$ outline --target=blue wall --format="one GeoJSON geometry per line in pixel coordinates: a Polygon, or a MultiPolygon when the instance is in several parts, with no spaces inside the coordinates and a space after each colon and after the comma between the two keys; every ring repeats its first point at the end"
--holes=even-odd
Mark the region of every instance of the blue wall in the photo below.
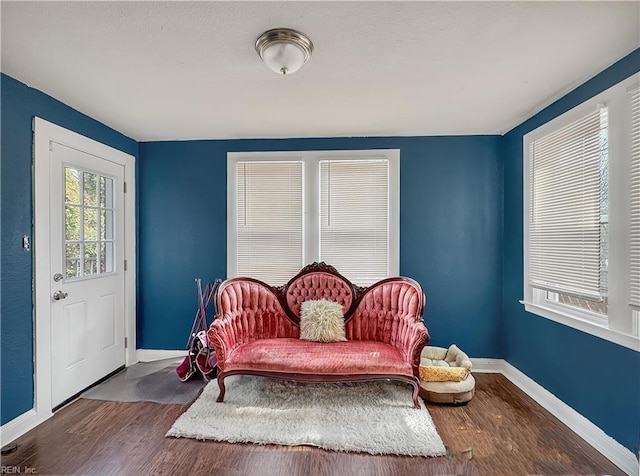
{"type": "Polygon", "coordinates": [[[2,73],[0,81],[2,126],[1,133],[1,202],[2,206],[1,225],[1,328],[0,409],[1,425],[33,408],[33,367],[32,272],[32,253],[22,249],[22,235],[32,236],[31,222],[33,213],[31,160],[32,152],[32,117],[37,116],[133,155],[137,157],[137,146],[136,142],[56,100],[2,73]]]}
{"type": "Polygon", "coordinates": [[[504,171],[504,254],[503,289],[504,357],[512,364],[598,426],[623,445],[636,453],[640,444],[640,353],[527,312],[519,302],[523,297],[523,153],[523,135],[632,75],[640,70],[640,48],[551,105],[504,136],[503,149],[504,171]]]}
{"type": "Polygon", "coordinates": [[[230,151],[311,150],[399,148],[401,158],[401,178],[400,273],[419,280],[427,295],[425,321],[430,331],[433,345],[447,346],[454,342],[472,356],[501,357],[500,336],[502,216],[502,177],[499,136],[464,136],[456,137],[343,138],[267,140],[231,140],[140,143],[140,173],[138,178],[140,231],[138,332],[140,348],[176,349],[184,347],[196,310],[195,276],[209,280],[226,276],[226,155],[230,151]]]}
{"type": "Polygon", "coordinates": [[[138,348],[183,349],[196,308],[194,277],[210,280],[226,275],[226,153],[233,151],[310,150],[397,148],[401,149],[401,274],[419,279],[427,294],[425,321],[432,335],[432,344],[446,346],[454,341],[473,356],[504,358],[606,431],[627,448],[636,450],[640,440],[640,354],[628,349],[525,312],[518,302],[522,297],[522,138],[527,132],[640,70],[639,49],[502,137],[492,136],[360,138],[154,142],[139,144],[42,93],[3,75],[1,81],[2,144],[1,189],[2,206],[1,261],[2,284],[1,417],[3,424],[33,407],[32,305],[31,292],[32,256],[20,247],[22,234],[31,234],[31,118],[36,115],[138,157],[138,348]]]}

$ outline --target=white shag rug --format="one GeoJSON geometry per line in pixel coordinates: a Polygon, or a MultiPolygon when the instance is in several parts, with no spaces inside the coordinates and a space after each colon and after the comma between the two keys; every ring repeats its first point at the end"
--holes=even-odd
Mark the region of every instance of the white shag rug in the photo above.
{"type": "Polygon", "coordinates": [[[165,436],[194,438],[233,442],[291,445],[309,445],[336,451],[419,456],[445,456],[446,449],[423,402],[419,410],[413,407],[411,387],[405,383],[386,381],[347,383],[306,383],[250,376],[232,376],[225,379],[226,391],[224,403],[215,402],[220,390],[215,380],[207,385],[200,396],[184,414],[179,417],[165,436]]]}

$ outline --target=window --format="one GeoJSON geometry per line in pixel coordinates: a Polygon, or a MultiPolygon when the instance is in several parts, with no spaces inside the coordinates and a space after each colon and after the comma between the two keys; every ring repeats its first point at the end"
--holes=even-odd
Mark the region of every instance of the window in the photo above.
{"type": "Polygon", "coordinates": [[[303,161],[240,161],[236,163],[237,171],[237,273],[274,283],[282,284],[300,270],[303,260],[303,220],[304,216],[302,191],[303,179],[303,161]]]}
{"type": "Polygon", "coordinates": [[[565,126],[529,143],[529,171],[530,205],[528,214],[529,224],[529,280],[532,286],[545,293],[545,299],[586,310],[603,316],[607,316],[607,277],[608,261],[607,252],[608,242],[607,225],[608,187],[607,172],[607,107],[602,107],[565,126]]]}
{"type": "Polygon", "coordinates": [[[115,211],[113,195],[114,182],[112,178],[97,174],[74,167],[65,166],[65,210],[64,231],[66,279],[76,279],[114,272],[114,215],[115,211]]]}
{"type": "Polygon", "coordinates": [[[633,325],[634,335],[640,335],[640,86],[632,91],[631,102],[631,131],[630,135],[631,149],[630,154],[631,158],[630,191],[630,303],[633,308],[633,325]]]}
{"type": "Polygon", "coordinates": [[[399,150],[369,150],[359,151],[228,153],[228,276],[251,276],[273,285],[283,284],[307,264],[314,261],[326,261],[358,285],[367,285],[386,277],[399,274],[399,150]]]}
{"type": "Polygon", "coordinates": [[[368,160],[320,160],[320,240],[319,259],[336,266],[342,273],[354,282],[361,284],[371,284],[389,275],[389,261],[388,257],[389,243],[389,159],[372,159],[368,160]]]}
{"type": "Polygon", "coordinates": [[[524,139],[524,186],[525,248],[524,305],[529,311],[635,349],[640,350],[638,319],[640,300],[640,191],[640,94],[637,77],[632,77],[526,135],[524,139]]]}

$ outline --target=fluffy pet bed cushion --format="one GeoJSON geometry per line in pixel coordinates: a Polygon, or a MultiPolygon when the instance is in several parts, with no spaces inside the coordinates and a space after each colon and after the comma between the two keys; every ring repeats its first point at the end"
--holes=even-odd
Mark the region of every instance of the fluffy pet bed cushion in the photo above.
{"type": "Polygon", "coordinates": [[[427,346],[422,350],[419,371],[421,380],[429,382],[444,382],[449,381],[458,382],[467,378],[472,368],[472,364],[467,355],[463,352],[454,344],[447,349],[439,347],[427,346]]]}
{"type": "Polygon", "coordinates": [[[475,379],[470,373],[467,378],[458,382],[449,381],[445,382],[429,382],[421,381],[420,386],[419,393],[421,397],[430,402],[436,403],[459,404],[465,403],[473,398],[475,391],[475,379]]]}
{"type": "Polygon", "coordinates": [[[306,340],[318,342],[333,342],[346,341],[344,319],[342,304],[322,299],[305,301],[301,306],[300,329],[300,338],[306,340]]]}

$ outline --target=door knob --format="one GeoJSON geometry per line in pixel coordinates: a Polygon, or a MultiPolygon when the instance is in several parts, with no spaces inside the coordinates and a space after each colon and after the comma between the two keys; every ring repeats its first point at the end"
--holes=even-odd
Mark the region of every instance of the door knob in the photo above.
{"type": "Polygon", "coordinates": [[[58,300],[65,299],[68,295],[68,293],[59,290],[53,293],[53,299],[57,301],[58,300]]]}

